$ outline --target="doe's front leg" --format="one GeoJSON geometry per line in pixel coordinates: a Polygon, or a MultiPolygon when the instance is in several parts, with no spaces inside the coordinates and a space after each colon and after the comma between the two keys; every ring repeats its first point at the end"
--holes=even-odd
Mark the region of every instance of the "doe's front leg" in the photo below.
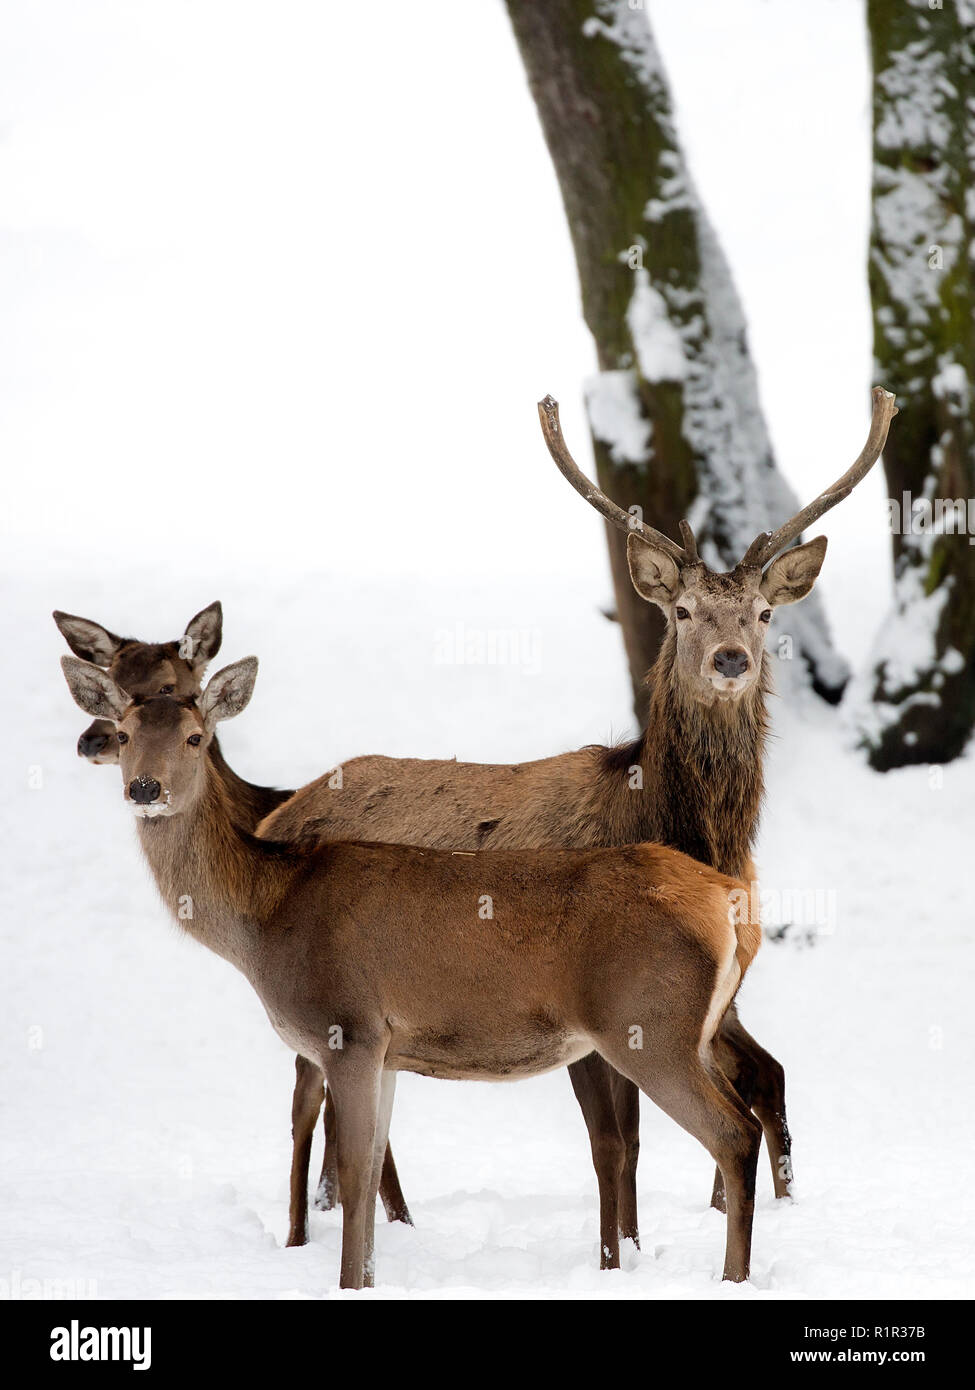
{"type": "Polygon", "coordinates": [[[340,1288],[359,1289],[372,1286],[372,1254],[376,1196],[381,1165],[376,1163],[376,1136],[379,1123],[383,1075],[383,1052],[376,1048],[348,1043],[330,1059],[326,1085],[335,1105],[338,1179],[342,1198],[343,1221],[340,1288]]]}

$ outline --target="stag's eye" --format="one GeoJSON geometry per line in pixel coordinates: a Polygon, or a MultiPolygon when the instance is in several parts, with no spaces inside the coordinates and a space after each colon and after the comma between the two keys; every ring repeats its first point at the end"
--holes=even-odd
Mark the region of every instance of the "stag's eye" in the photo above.
{"type": "Polygon", "coordinates": [[[768,624],[772,617],[772,609],[765,609],[759,616],[759,621],[768,624]]]}
{"type": "Polygon", "coordinates": [[[172,684],[168,684],[161,686],[158,693],[161,695],[171,695],[176,687],[172,684]]]}
{"type": "Polygon", "coordinates": [[[117,731],[117,740],[120,745],[126,744],[129,740],[129,736],[125,733],[121,731],[117,731]]]}
{"type": "Polygon", "coordinates": [[[198,747],[202,739],[202,734],[195,734],[188,737],[187,744],[193,747],[198,747]]]}
{"type": "Polygon", "coordinates": [[[675,610],[675,615],[678,620],[685,620],[690,618],[690,614],[686,608],[679,606],[675,610]]]}

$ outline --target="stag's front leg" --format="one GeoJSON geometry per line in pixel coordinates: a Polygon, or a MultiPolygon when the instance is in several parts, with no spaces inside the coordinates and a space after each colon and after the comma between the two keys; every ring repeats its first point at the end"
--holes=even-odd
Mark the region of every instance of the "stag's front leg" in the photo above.
{"type": "Polygon", "coordinates": [[[325,1149],[321,1174],[314,1202],[316,1209],[324,1211],[332,1210],[339,1202],[337,1163],[336,1127],[334,1102],[330,1092],[326,1090],[323,1121],[325,1149]]]}
{"type": "Polygon", "coordinates": [[[618,1126],[624,1145],[624,1163],[620,1181],[619,1228],[621,1239],[631,1239],[639,1250],[636,1177],[639,1154],[640,1092],[635,1084],[613,1070],[612,1077],[612,1087],[618,1126]]]}
{"type": "Polygon", "coordinates": [[[568,1067],[572,1086],[586,1121],[598,1186],[600,1210],[600,1269],[620,1268],[619,1245],[619,1221],[620,1189],[625,1159],[625,1145],[620,1130],[614,1102],[611,1066],[597,1054],[593,1053],[568,1067]]]}
{"type": "Polygon", "coordinates": [[[290,1185],[290,1226],[287,1247],[301,1246],[307,1243],[308,1187],[309,1164],[313,1135],[323,1096],[323,1075],[317,1065],[300,1056],[296,1056],[296,1075],[292,1108],[292,1128],[293,1146],[290,1185]]]}
{"type": "Polygon", "coordinates": [[[366,1266],[367,1254],[371,1260],[376,1198],[381,1164],[376,1161],[376,1139],[382,1089],[383,1055],[379,1049],[347,1044],[343,1050],[329,1058],[328,1089],[335,1103],[338,1179],[342,1196],[343,1224],[340,1287],[355,1289],[372,1286],[372,1271],[366,1266]]]}

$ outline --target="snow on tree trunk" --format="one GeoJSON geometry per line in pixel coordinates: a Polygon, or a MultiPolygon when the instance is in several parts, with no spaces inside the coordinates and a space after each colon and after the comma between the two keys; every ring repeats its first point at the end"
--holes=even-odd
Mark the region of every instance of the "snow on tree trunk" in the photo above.
{"type": "Polygon", "coordinates": [[[895,608],[878,635],[867,677],[857,681],[854,722],[873,767],[883,770],[909,763],[946,761],[961,753],[975,720],[975,547],[965,533],[975,527],[975,419],[971,387],[975,357],[972,244],[975,207],[975,8],[969,0],[944,0],[943,8],[931,8],[928,0],[868,0],[868,19],[873,60],[874,174],[869,272],[873,309],[876,378],[897,394],[900,413],[884,450],[895,567],[895,608]]]}
{"type": "MultiPolygon", "coordinates": [[[[667,80],[644,12],[623,0],[507,0],[507,6],[562,193],[580,276],[584,316],[596,342],[599,372],[586,386],[586,399],[600,487],[623,508],[639,504],[646,521],[677,539],[679,519],[688,517],[699,539],[702,557],[717,568],[732,567],[759,531],[773,528],[799,508],[795,496],[776,468],[759,403],[742,310],[725,259],[695,191],[677,138],[667,80]]],[[[629,580],[623,534],[607,527],[611,566],[638,714],[645,714],[643,677],[655,657],[663,629],[660,612],[637,596],[629,580]]],[[[838,701],[849,672],[833,648],[816,594],[783,619],[791,641],[780,648],[802,659],[817,692],[838,701]]]]}

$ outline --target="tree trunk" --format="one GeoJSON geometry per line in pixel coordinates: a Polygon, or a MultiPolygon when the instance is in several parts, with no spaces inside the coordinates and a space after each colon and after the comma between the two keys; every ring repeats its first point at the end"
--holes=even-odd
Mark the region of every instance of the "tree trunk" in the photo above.
{"type": "Polygon", "coordinates": [[[873,309],[876,379],[896,392],[900,412],[885,449],[895,572],[895,606],[875,643],[865,700],[854,715],[872,766],[884,770],[910,763],[947,761],[961,753],[975,721],[975,535],[975,466],[975,415],[971,387],[975,365],[972,238],[975,219],[975,113],[975,9],[965,0],[944,0],[943,9],[929,9],[928,0],[868,0],[868,19],[873,62],[874,173],[869,275],[873,309]]]}
{"type": "MultiPolygon", "coordinates": [[[[563,197],[578,267],[585,320],[596,342],[599,374],[587,384],[586,397],[599,486],[624,509],[636,503],[649,523],[677,539],[679,519],[688,517],[698,537],[702,556],[717,569],[733,567],[753,537],[798,510],[798,502],[776,468],[760,409],[741,308],[726,262],[695,193],[676,134],[667,82],[644,12],[622,0],[507,0],[507,6],[563,197]]],[[[612,575],[639,718],[645,714],[645,674],[654,660],[663,629],[661,612],[635,595],[627,570],[624,535],[607,526],[612,575]]],[[[787,616],[792,650],[804,660],[818,693],[838,701],[849,672],[832,647],[822,609],[815,595],[787,616]]]]}

